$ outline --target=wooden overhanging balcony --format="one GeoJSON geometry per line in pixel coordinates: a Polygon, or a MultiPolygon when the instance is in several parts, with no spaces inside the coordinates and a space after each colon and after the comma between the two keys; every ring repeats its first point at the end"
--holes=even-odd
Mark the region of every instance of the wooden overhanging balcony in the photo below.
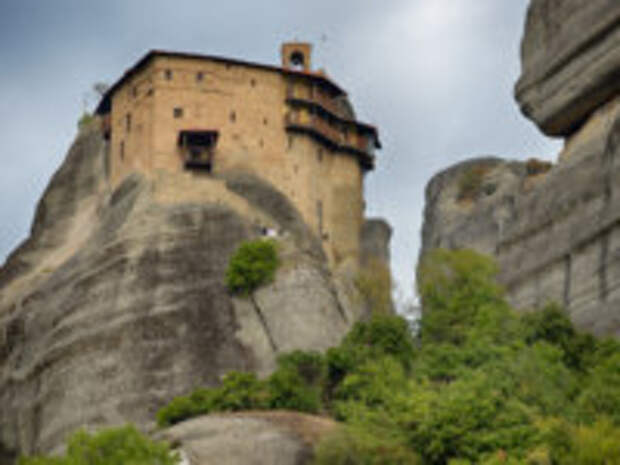
{"type": "Polygon", "coordinates": [[[178,141],[178,145],[181,149],[183,157],[184,165],[186,169],[201,170],[211,172],[213,167],[213,158],[217,141],[219,137],[219,132],[215,130],[205,129],[188,129],[179,131],[178,141]]]}
{"type": "Polygon", "coordinates": [[[352,154],[358,157],[360,163],[364,169],[370,170],[374,168],[374,149],[381,147],[374,128],[354,122],[331,118],[327,115],[322,115],[315,113],[304,119],[299,111],[290,110],[285,117],[285,124],[287,131],[307,134],[333,150],[352,154]]]}

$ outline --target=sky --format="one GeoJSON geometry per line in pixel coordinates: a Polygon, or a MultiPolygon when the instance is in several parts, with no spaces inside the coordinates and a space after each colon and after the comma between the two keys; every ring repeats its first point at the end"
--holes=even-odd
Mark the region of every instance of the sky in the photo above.
{"type": "Polygon", "coordinates": [[[365,178],[367,216],[386,218],[394,229],[391,252],[398,299],[415,299],[414,272],[421,240],[425,186],[434,174],[450,165],[472,157],[491,155],[523,160],[535,157],[554,161],[562,142],[547,138],[520,113],[512,92],[520,71],[519,50],[528,0],[314,0],[310,3],[293,0],[173,0],[112,0],[100,1],[68,0],[1,0],[0,9],[0,160],[0,263],[27,236],[38,199],[61,162],[77,132],[76,123],[85,108],[91,111],[97,101],[90,90],[95,82],[113,82],[151,48],[225,56],[278,65],[280,43],[296,39],[314,43],[313,67],[322,68],[347,90],[360,120],[378,125],[384,149],[377,153],[377,169],[365,178]]]}

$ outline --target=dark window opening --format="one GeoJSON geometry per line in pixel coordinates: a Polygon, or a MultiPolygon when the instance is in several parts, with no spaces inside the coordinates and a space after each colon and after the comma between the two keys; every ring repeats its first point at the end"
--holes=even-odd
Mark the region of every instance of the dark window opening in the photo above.
{"type": "Polygon", "coordinates": [[[171,80],[172,78],[172,70],[168,69],[167,68],[164,72],[165,78],[167,80],[171,80]]]}
{"type": "Polygon", "coordinates": [[[230,120],[232,123],[236,122],[236,113],[235,111],[231,111],[230,116],[229,115],[230,120]]]}
{"type": "Polygon", "coordinates": [[[182,151],[184,159],[184,164],[186,169],[199,170],[208,172],[212,172],[216,144],[219,135],[217,131],[207,131],[193,130],[191,131],[180,131],[179,136],[178,143],[182,151]]]}
{"type": "Polygon", "coordinates": [[[263,119],[263,123],[266,127],[268,124],[268,119],[266,118],[263,119]]]}
{"type": "Polygon", "coordinates": [[[203,81],[204,77],[204,73],[202,72],[198,72],[196,75],[196,80],[199,82],[203,81]]]}
{"type": "Polygon", "coordinates": [[[257,82],[256,81],[255,79],[251,79],[250,83],[252,87],[255,87],[257,82]]]}
{"type": "Polygon", "coordinates": [[[318,149],[317,158],[319,163],[323,161],[323,149],[318,149]]]}
{"type": "Polygon", "coordinates": [[[125,148],[124,141],[121,141],[120,144],[120,158],[122,162],[124,160],[125,152],[125,148]]]}
{"type": "Polygon", "coordinates": [[[303,53],[299,51],[294,51],[291,55],[289,60],[290,64],[293,69],[302,70],[305,68],[305,57],[303,53]]]}
{"type": "Polygon", "coordinates": [[[131,118],[131,114],[127,114],[125,120],[126,132],[130,132],[131,130],[131,122],[132,122],[131,118]]]}
{"type": "Polygon", "coordinates": [[[183,108],[179,107],[177,107],[173,109],[173,114],[174,118],[182,118],[184,113],[183,108]]]}

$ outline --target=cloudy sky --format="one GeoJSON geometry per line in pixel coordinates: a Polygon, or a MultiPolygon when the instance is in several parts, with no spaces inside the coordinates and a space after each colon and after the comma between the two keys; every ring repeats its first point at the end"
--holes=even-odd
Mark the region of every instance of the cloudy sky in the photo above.
{"type": "Polygon", "coordinates": [[[277,64],[280,42],[295,39],[315,42],[314,65],[323,68],[349,92],[360,118],[379,126],[384,148],[379,154],[378,167],[366,180],[368,215],[386,217],[395,229],[392,246],[393,268],[401,294],[412,297],[414,269],[419,247],[425,185],[434,173],[454,163],[478,155],[496,155],[514,159],[539,158],[554,159],[560,142],[546,138],[521,115],[511,94],[520,70],[519,47],[528,0],[314,0],[308,3],[292,0],[151,0],[147,1],[121,0],[90,1],[78,0],[2,0],[0,7],[0,145],[0,263],[27,235],[36,203],[76,134],[76,124],[86,101],[91,109],[95,102],[87,93],[95,81],[113,82],[147,50],[157,48],[219,55],[277,64]]]}

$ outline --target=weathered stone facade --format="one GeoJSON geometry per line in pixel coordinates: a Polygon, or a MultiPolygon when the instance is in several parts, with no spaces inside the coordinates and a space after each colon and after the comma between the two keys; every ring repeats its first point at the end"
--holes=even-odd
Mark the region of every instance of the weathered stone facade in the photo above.
{"type": "Polygon", "coordinates": [[[112,87],[99,106],[98,112],[109,120],[111,182],[115,188],[131,173],[139,172],[150,178],[192,170],[192,160],[182,140],[183,134],[191,132],[209,137],[208,169],[201,172],[205,184],[211,179],[203,173],[220,174],[243,171],[268,181],[289,198],[321,241],[332,265],[357,262],[360,251],[359,237],[363,221],[363,174],[374,166],[374,149],[379,143],[376,129],[357,121],[345,92],[324,75],[310,71],[310,46],[306,44],[284,44],[282,67],[256,64],[221,58],[172,52],[151,51],[132,68],[112,87]],[[302,69],[295,69],[291,57],[303,58],[302,69]]]}

